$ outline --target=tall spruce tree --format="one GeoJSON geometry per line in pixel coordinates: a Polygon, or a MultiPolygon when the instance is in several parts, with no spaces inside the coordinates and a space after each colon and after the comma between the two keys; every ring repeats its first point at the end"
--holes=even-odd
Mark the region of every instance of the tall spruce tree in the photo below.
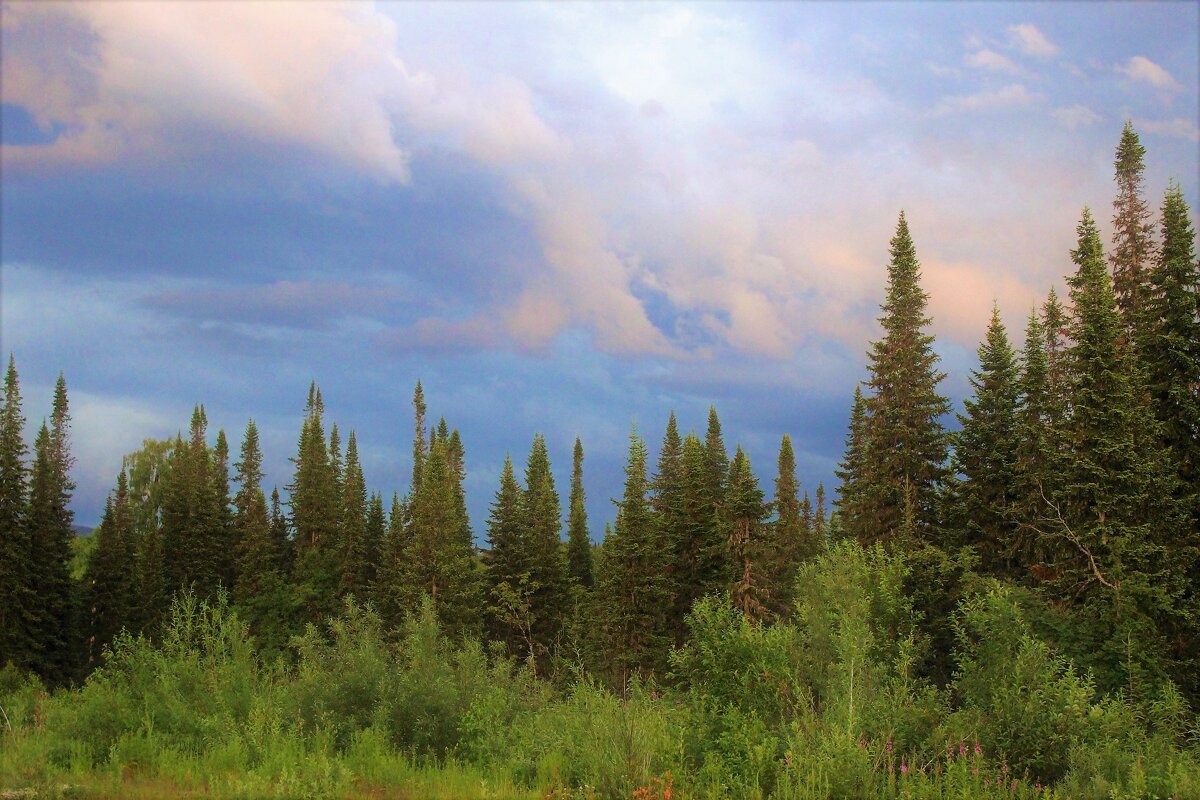
{"type": "Polygon", "coordinates": [[[1130,121],[1126,121],[1116,152],[1115,161],[1115,179],[1118,191],[1113,204],[1113,248],[1110,256],[1117,307],[1131,342],[1140,350],[1148,344],[1145,340],[1146,328],[1149,324],[1148,311],[1150,276],[1155,254],[1150,209],[1142,195],[1145,151],[1130,121]]]}
{"type": "Polygon", "coordinates": [[[28,450],[22,438],[25,421],[15,360],[11,354],[5,377],[3,404],[0,408],[0,667],[9,662],[23,668],[32,663],[35,646],[37,617],[32,583],[33,569],[28,514],[28,496],[29,470],[26,460],[28,450]]]}
{"type": "MultiPolygon", "coordinates": [[[[687,475],[683,458],[683,445],[678,430],[676,415],[671,411],[667,422],[655,472],[649,484],[650,506],[655,515],[659,533],[670,552],[672,567],[668,581],[672,598],[671,627],[678,642],[686,635],[685,619],[695,598],[690,584],[695,578],[694,571],[685,567],[694,563],[694,556],[691,552],[694,529],[685,506],[686,479],[687,475]]],[[[701,481],[701,462],[694,460],[697,481],[701,481]]]]}
{"type": "Polygon", "coordinates": [[[421,382],[418,380],[415,387],[412,402],[415,414],[413,450],[412,460],[413,464],[411,489],[414,494],[420,484],[423,465],[427,452],[426,429],[425,415],[427,410],[421,382]]]}
{"type": "Polygon", "coordinates": [[[669,613],[670,590],[666,574],[668,557],[646,496],[648,488],[646,447],[635,429],[631,434],[623,498],[619,504],[616,525],[605,539],[597,568],[597,612],[606,646],[604,650],[609,671],[616,684],[624,691],[633,675],[657,673],[663,669],[669,645],[669,613]]]}
{"type": "Polygon", "coordinates": [[[573,464],[569,502],[567,556],[568,574],[577,584],[587,589],[591,588],[594,582],[594,573],[592,547],[588,528],[585,491],[583,484],[583,449],[580,439],[576,438],[573,451],[573,464]]]}
{"type": "Polygon", "coordinates": [[[936,369],[939,358],[933,349],[933,336],[924,332],[930,321],[926,314],[928,296],[920,286],[920,268],[907,222],[902,211],[891,243],[887,293],[880,320],[885,336],[872,344],[870,352],[870,395],[866,400],[866,461],[872,469],[863,488],[865,518],[872,522],[858,534],[861,542],[881,541],[894,546],[909,528],[919,538],[932,540],[937,524],[938,488],[944,477],[948,442],[940,419],[950,411],[949,401],[936,390],[945,375],[936,369]]]}
{"type": "Polygon", "coordinates": [[[74,462],[69,443],[70,415],[65,381],[61,373],[56,383],[50,425],[43,424],[34,442],[34,457],[30,480],[29,523],[33,590],[37,600],[37,620],[35,649],[33,661],[35,670],[48,684],[59,685],[73,678],[78,657],[78,632],[75,587],[69,567],[72,556],[73,514],[69,507],[74,485],[69,474],[74,462]]]}
{"type": "Polygon", "coordinates": [[[490,635],[503,642],[514,652],[520,648],[529,655],[534,648],[531,637],[528,595],[529,554],[524,541],[524,522],[522,510],[522,490],[516,479],[511,458],[506,455],[498,488],[487,524],[489,549],[485,555],[492,614],[490,635]]]}
{"type": "Polygon", "coordinates": [[[1195,238],[1188,207],[1178,183],[1173,183],[1166,191],[1162,208],[1161,247],[1158,260],[1151,273],[1149,345],[1144,354],[1148,385],[1165,441],[1178,459],[1181,486],[1191,490],[1193,512],[1200,521],[1200,263],[1196,259],[1195,238]]]}
{"type": "Polygon", "coordinates": [[[795,473],[795,458],[790,436],[785,434],[782,438],[777,463],[778,472],[774,484],[775,490],[773,506],[776,518],[765,532],[766,538],[764,568],[764,582],[768,590],[768,606],[775,617],[787,617],[790,613],[794,592],[795,576],[800,565],[816,556],[822,550],[815,538],[811,522],[811,508],[806,512],[799,496],[799,488],[795,473]]]}
{"type": "Polygon", "coordinates": [[[1171,552],[1169,545],[1184,524],[1179,503],[1172,502],[1176,477],[1160,441],[1158,428],[1131,354],[1122,349],[1125,338],[1097,227],[1086,207],[1077,230],[1078,246],[1071,254],[1078,271],[1069,279],[1073,304],[1070,358],[1074,412],[1071,417],[1073,453],[1059,527],[1051,531],[1074,547],[1059,585],[1093,623],[1082,630],[1093,637],[1080,648],[1092,656],[1099,683],[1108,690],[1123,687],[1137,695],[1157,677],[1164,646],[1158,629],[1180,613],[1180,601],[1186,594],[1186,569],[1180,561],[1195,555],[1171,552]]]}
{"type": "Polygon", "coordinates": [[[327,448],[323,422],[324,404],[320,391],[313,383],[310,387],[306,412],[299,439],[293,483],[289,486],[292,527],[295,533],[295,559],[293,567],[293,582],[302,619],[318,624],[338,611],[337,594],[340,577],[340,552],[338,546],[337,513],[341,500],[332,459],[327,448]]]}
{"type": "Polygon", "coordinates": [[[956,487],[966,542],[979,550],[981,569],[989,574],[1011,578],[1019,572],[1017,530],[1014,507],[1018,494],[1016,475],[1018,370],[1016,355],[1009,342],[998,308],[994,305],[985,340],[978,349],[979,367],[969,378],[975,396],[964,402],[964,414],[957,415],[962,427],[955,437],[955,454],[963,478],[956,487]]]}
{"type": "Polygon", "coordinates": [[[702,442],[693,432],[684,437],[682,448],[683,477],[682,512],[678,530],[673,533],[674,542],[664,541],[668,549],[670,572],[669,588],[673,597],[670,621],[678,644],[686,634],[685,620],[697,599],[710,594],[725,594],[733,578],[733,566],[723,512],[725,476],[714,476],[714,466],[719,464],[711,435],[708,443],[702,442]]]}
{"type": "Polygon", "coordinates": [[[234,556],[236,544],[230,493],[229,466],[229,446],[224,430],[219,428],[212,454],[212,499],[215,522],[214,535],[216,574],[227,590],[231,590],[236,579],[236,566],[234,556]]]}
{"type": "Polygon", "coordinates": [[[404,580],[409,558],[409,536],[410,532],[405,505],[394,492],[386,530],[380,546],[380,553],[373,593],[376,607],[389,633],[397,632],[404,620],[417,607],[408,605],[410,599],[404,588],[404,580]]]}

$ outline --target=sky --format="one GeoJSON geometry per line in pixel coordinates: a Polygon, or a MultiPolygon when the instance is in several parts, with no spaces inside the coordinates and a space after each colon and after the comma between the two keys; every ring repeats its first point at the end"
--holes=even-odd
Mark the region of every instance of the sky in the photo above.
{"type": "Polygon", "coordinates": [[[236,449],[249,418],[260,427],[268,486],[288,484],[309,383],[316,380],[343,437],[355,429],[369,487],[404,495],[411,469],[412,387],[421,379],[431,415],[461,430],[472,524],[480,540],[506,453],[523,466],[534,433],[544,433],[565,506],[573,441],[582,438],[592,537],[613,517],[632,426],[656,454],[669,411],[702,434],[710,404],[718,408],[728,448],[744,447],[769,495],[781,435],[793,437],[802,488],[834,487],[854,386],[863,379],[885,287],[889,240],[903,209],[917,247],[947,393],[959,410],[993,301],[1018,342],[1029,310],[1073,268],[1068,255],[1085,204],[1108,231],[1113,193],[1113,151],[1127,119],[1146,145],[1146,197],[1156,210],[1170,179],[1179,180],[1191,209],[1200,208],[1200,4],[1192,3],[363,3],[4,3],[0,12],[0,350],[15,357],[31,428],[47,416],[55,377],[65,374],[73,413],[77,522],[94,525],[126,453],[185,428],[197,402],[236,449]]]}

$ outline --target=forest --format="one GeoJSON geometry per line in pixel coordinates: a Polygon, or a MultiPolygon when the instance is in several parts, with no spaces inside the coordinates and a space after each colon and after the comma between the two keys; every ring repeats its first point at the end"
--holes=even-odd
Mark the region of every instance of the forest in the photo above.
{"type": "Polygon", "coordinates": [[[1169,185],[1156,215],[1144,193],[1145,148],[1128,122],[1116,148],[1110,243],[1086,206],[1079,217],[1065,298],[1053,291],[1027,315],[1019,348],[994,308],[961,412],[945,397],[916,247],[902,212],[891,240],[879,337],[869,345],[866,379],[854,393],[836,497],[801,491],[790,437],[781,437],[774,480],[765,490],[740,446],[729,453],[715,407],[697,435],[671,416],[655,460],[635,428],[614,523],[599,536],[586,519],[583,442],[575,441],[570,487],[556,488],[545,438],[535,436],[523,466],[505,461],[486,522],[468,520],[464,491],[466,442],[414,389],[411,485],[390,495],[367,489],[354,430],[343,439],[315,382],[309,391],[288,484],[269,488],[255,421],[248,421],[237,452],[197,405],[186,432],[126,455],[96,531],[82,538],[73,531],[69,395],[60,374],[50,415],[28,444],[17,365],[9,355],[0,428],[0,797],[795,798],[1200,798],[1200,272],[1190,211],[1179,183],[1169,185]]]}

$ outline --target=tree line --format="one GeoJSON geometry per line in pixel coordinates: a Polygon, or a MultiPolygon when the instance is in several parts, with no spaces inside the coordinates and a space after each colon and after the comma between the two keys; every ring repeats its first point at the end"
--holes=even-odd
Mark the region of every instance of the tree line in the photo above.
{"type": "Polygon", "coordinates": [[[682,433],[672,412],[654,465],[637,430],[630,435],[624,487],[615,522],[594,546],[584,504],[583,443],[575,441],[565,523],[544,437],[535,435],[522,473],[506,458],[485,528],[487,548],[477,549],[464,498],[465,444],[444,418],[432,423],[419,381],[413,395],[413,470],[408,492],[387,497],[366,488],[355,431],[343,441],[315,383],[309,389],[286,500],[265,486],[257,427],[249,421],[235,457],[223,431],[210,438],[204,407],[195,408],[187,436],[154,441],[124,459],[80,580],[73,580],[69,421],[65,384],[60,375],[51,418],[26,447],[17,370],[10,356],[0,426],[0,658],[55,686],[79,680],[104,660],[105,648],[123,628],[155,637],[173,596],[187,588],[203,601],[224,592],[265,652],[287,653],[292,638],[336,615],[349,598],[369,601],[395,636],[427,596],[441,630],[458,641],[486,638],[551,678],[580,667],[621,690],[635,677],[667,677],[669,653],[688,637],[687,617],[700,597],[722,595],[750,622],[765,625],[791,617],[801,567],[837,541],[878,544],[907,558],[905,585],[931,646],[919,670],[941,686],[953,675],[954,608],[985,578],[1020,585],[1046,605],[1042,634],[1093,675],[1101,689],[1140,696],[1171,680],[1195,703],[1200,692],[1200,361],[1200,273],[1188,208],[1178,183],[1167,187],[1157,226],[1144,195],[1144,148],[1128,123],[1118,145],[1112,241],[1107,257],[1091,210],[1081,213],[1065,303],[1053,290],[1026,320],[1024,346],[1016,350],[994,308],[957,430],[951,431],[916,249],[903,212],[892,237],[881,336],[869,349],[869,378],[855,391],[835,507],[830,514],[821,485],[812,499],[798,484],[791,440],[782,437],[769,499],[740,446],[730,456],[715,407],[702,434],[682,433]]]}

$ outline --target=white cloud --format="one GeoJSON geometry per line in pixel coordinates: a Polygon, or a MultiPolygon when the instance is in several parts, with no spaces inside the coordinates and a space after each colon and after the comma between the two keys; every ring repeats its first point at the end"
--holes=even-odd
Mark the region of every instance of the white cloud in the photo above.
{"type": "Polygon", "coordinates": [[[1175,92],[1180,91],[1182,87],[1169,72],[1159,65],[1144,56],[1133,56],[1125,64],[1116,66],[1115,70],[1136,82],[1144,83],[1167,92],[1175,92]]]}
{"type": "Polygon", "coordinates": [[[1073,130],[1093,124],[1102,120],[1101,116],[1086,106],[1079,103],[1071,106],[1056,108],[1051,113],[1060,124],[1069,129],[1073,130]]]}
{"type": "Polygon", "coordinates": [[[1022,84],[1011,84],[998,90],[986,91],[969,95],[951,96],[941,99],[934,110],[934,116],[961,112],[988,111],[1007,107],[1028,105],[1043,99],[1040,94],[1029,92],[1022,84]]]}
{"type": "Polygon", "coordinates": [[[1169,120],[1156,121],[1148,120],[1137,120],[1135,124],[1138,129],[1145,132],[1170,137],[1187,139],[1193,141],[1200,141],[1200,127],[1194,119],[1176,118],[1169,120]]]}
{"type": "Polygon", "coordinates": [[[972,68],[1017,74],[1022,71],[1011,59],[990,49],[984,48],[966,56],[965,63],[972,68]]]}
{"type": "Polygon", "coordinates": [[[1038,57],[1050,57],[1056,55],[1059,51],[1059,47],[1052,42],[1034,25],[1026,23],[1011,26],[1007,29],[1012,45],[1026,55],[1038,57]]]}

